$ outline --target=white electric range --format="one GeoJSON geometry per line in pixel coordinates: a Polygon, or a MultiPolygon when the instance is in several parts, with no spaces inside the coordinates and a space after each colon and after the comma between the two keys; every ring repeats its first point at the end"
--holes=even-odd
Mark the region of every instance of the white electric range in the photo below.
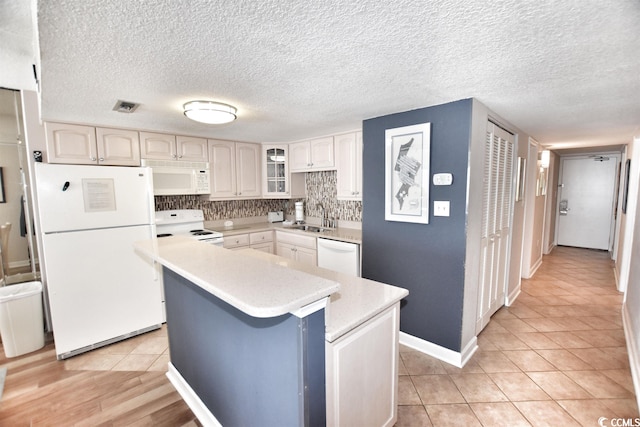
{"type": "Polygon", "coordinates": [[[189,236],[199,241],[218,246],[223,246],[223,234],[219,232],[205,229],[204,226],[204,215],[202,210],[194,209],[180,209],[176,210],[155,211],[156,231],[158,238],[170,236],[189,236]]]}

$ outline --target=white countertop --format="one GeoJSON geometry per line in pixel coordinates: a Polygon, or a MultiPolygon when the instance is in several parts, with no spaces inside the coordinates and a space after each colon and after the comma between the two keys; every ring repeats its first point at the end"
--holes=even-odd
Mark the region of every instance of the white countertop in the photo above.
{"type": "Polygon", "coordinates": [[[307,273],[340,283],[339,291],[331,295],[325,313],[325,337],[326,341],[332,342],[351,330],[365,322],[408,295],[408,290],[398,287],[325,269],[252,249],[245,249],[234,252],[259,260],[268,260],[272,262],[277,262],[294,270],[307,273]]]}
{"type": "Polygon", "coordinates": [[[207,244],[185,237],[174,236],[138,242],[134,244],[136,250],[167,267],[223,301],[252,316],[261,318],[274,317],[295,311],[304,306],[322,299],[337,291],[340,286],[337,282],[301,271],[288,268],[278,261],[284,259],[279,257],[275,260],[252,259],[221,247],[207,244]]]}
{"type": "MultiPolygon", "coordinates": [[[[216,225],[212,222],[205,222],[205,228],[221,232],[226,237],[234,235],[272,230],[283,231],[310,236],[361,244],[362,240],[362,231],[358,229],[342,227],[336,228],[328,228],[322,232],[310,232],[296,229],[290,226],[283,225],[283,223],[275,223],[261,222],[244,224],[238,224],[231,227],[227,227],[216,225]]],[[[310,223],[309,225],[315,225],[310,223]]]]}
{"type": "Polygon", "coordinates": [[[159,262],[224,301],[254,317],[272,317],[291,312],[330,295],[325,312],[325,340],[332,342],[404,298],[409,292],[405,289],[362,278],[356,277],[309,265],[286,258],[251,249],[233,251],[182,237],[166,237],[135,243],[136,249],[159,262]]]}

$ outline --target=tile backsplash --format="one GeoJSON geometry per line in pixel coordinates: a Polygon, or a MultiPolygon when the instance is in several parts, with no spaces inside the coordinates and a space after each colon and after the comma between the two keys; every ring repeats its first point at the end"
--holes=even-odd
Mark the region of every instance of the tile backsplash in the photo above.
{"type": "Polygon", "coordinates": [[[203,210],[206,221],[262,216],[266,216],[269,211],[283,210],[287,216],[294,216],[294,202],[299,201],[305,202],[305,216],[316,217],[321,217],[321,203],[328,215],[339,220],[362,222],[362,202],[356,201],[340,201],[336,199],[336,171],[322,171],[324,172],[306,172],[306,189],[307,195],[306,199],[293,199],[289,200],[271,199],[261,199],[218,201],[209,201],[195,195],[167,196],[155,196],[155,210],[184,209],[199,209],[203,210]]]}

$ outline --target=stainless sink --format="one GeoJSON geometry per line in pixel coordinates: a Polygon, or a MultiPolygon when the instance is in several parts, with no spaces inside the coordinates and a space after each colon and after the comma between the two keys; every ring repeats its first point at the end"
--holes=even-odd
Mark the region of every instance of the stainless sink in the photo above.
{"type": "Polygon", "coordinates": [[[329,230],[327,229],[322,227],[307,225],[295,225],[291,227],[291,228],[304,231],[313,232],[324,232],[329,230]]]}

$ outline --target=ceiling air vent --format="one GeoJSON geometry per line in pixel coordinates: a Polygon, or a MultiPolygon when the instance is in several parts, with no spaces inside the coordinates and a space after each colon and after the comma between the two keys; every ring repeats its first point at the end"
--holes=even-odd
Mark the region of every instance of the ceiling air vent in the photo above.
{"type": "Polygon", "coordinates": [[[134,103],[120,100],[119,99],[113,109],[115,111],[123,113],[133,113],[139,106],[139,104],[134,103]]]}

